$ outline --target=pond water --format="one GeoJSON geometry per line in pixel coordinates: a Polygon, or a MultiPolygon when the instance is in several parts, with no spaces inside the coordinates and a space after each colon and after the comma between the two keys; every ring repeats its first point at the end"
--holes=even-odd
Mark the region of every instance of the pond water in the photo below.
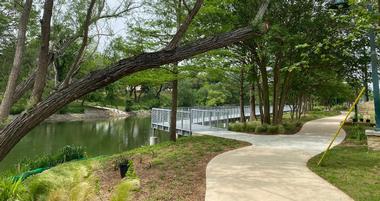
{"type": "MultiPolygon", "coordinates": [[[[99,120],[95,121],[66,122],[48,123],[43,123],[31,131],[27,136],[23,138],[0,164],[0,172],[15,166],[18,161],[27,158],[32,159],[42,155],[54,153],[66,145],[76,145],[85,147],[88,157],[103,155],[108,155],[117,153],[146,145],[149,145],[149,137],[151,136],[150,117],[131,117],[126,119],[99,120]]],[[[161,132],[158,136],[160,142],[169,140],[169,135],[161,132]]]]}

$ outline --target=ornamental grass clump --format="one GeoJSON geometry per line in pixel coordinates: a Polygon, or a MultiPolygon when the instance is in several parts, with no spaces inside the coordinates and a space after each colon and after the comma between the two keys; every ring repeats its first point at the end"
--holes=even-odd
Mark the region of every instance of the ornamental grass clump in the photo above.
{"type": "Polygon", "coordinates": [[[22,200],[27,201],[25,200],[30,200],[30,197],[23,184],[21,179],[14,181],[10,178],[0,178],[0,200],[9,201],[15,201],[22,200]]]}

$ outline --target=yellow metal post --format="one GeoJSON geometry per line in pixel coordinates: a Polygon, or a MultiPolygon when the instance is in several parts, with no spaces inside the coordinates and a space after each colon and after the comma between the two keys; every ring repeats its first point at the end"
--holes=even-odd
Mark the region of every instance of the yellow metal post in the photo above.
{"type": "Polygon", "coordinates": [[[344,119],[345,120],[341,121],[340,125],[337,131],[334,135],[326,150],[325,149],[324,153],[318,163],[318,167],[321,164],[327,153],[338,136],[345,122],[355,107],[356,103],[357,104],[364,93],[366,89],[364,86],[356,99],[354,103],[351,107],[344,119]]]}

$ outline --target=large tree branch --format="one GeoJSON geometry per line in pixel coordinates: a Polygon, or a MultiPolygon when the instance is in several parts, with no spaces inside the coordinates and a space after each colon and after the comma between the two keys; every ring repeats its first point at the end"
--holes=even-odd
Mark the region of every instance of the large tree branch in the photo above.
{"type": "Polygon", "coordinates": [[[193,8],[188,15],[185,20],[179,28],[178,30],[172,39],[169,43],[165,48],[167,50],[173,49],[174,48],[178,45],[180,41],[183,37],[187,31],[192,21],[200,9],[203,3],[203,0],[197,0],[193,8]]]}
{"type": "Polygon", "coordinates": [[[77,55],[74,62],[73,62],[65,79],[64,79],[62,87],[67,87],[69,83],[70,83],[73,76],[79,67],[79,63],[80,63],[83,57],[85,49],[86,49],[88,43],[88,39],[89,27],[91,23],[91,18],[92,14],[95,4],[96,0],[91,0],[90,4],[87,11],[86,18],[84,24],[83,33],[83,37],[81,46],[77,55]]]}
{"type": "Polygon", "coordinates": [[[11,149],[33,128],[50,116],[69,103],[91,92],[108,85],[128,75],[151,68],[157,68],[163,65],[181,61],[214,49],[221,48],[254,36],[259,36],[264,33],[254,30],[250,27],[246,27],[214,37],[198,40],[188,45],[179,47],[172,50],[163,50],[151,53],[144,53],[131,58],[121,60],[108,68],[92,72],[83,78],[70,84],[68,87],[59,89],[44,100],[26,112],[22,114],[0,131],[0,161],[4,158],[11,149]]]}

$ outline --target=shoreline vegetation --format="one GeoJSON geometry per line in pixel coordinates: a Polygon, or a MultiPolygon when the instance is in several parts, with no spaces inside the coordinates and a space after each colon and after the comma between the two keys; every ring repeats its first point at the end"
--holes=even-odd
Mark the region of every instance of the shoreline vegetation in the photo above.
{"type": "Polygon", "coordinates": [[[380,190],[379,192],[380,184],[380,151],[369,151],[368,149],[365,131],[367,129],[374,129],[365,125],[345,124],[344,129],[346,133],[346,137],[343,142],[330,150],[323,163],[319,167],[316,165],[322,154],[315,156],[308,161],[308,166],[312,171],[343,191],[355,200],[360,201],[378,201],[380,197],[380,190]]]}
{"type": "MultiPolygon", "coordinates": [[[[102,106],[100,106],[93,104],[87,105],[83,105],[76,103],[74,103],[62,109],[45,120],[45,122],[53,122],[76,121],[90,121],[119,118],[127,118],[133,116],[139,116],[144,117],[150,115],[150,111],[146,110],[130,111],[126,112],[118,108],[102,106]]],[[[16,118],[19,114],[10,115],[10,119],[16,118]]]]}
{"type": "Polygon", "coordinates": [[[302,127],[305,123],[309,121],[326,117],[333,116],[341,114],[341,110],[333,110],[329,111],[321,110],[312,110],[314,111],[309,111],[302,115],[299,119],[291,118],[290,114],[284,114],[283,121],[281,124],[275,125],[262,124],[259,119],[258,121],[239,122],[233,123],[229,125],[228,130],[236,132],[240,132],[252,134],[267,135],[274,135],[281,134],[290,135],[295,134],[300,131],[302,127]]]}
{"type": "MultiPolygon", "coordinates": [[[[33,200],[61,201],[66,200],[79,201],[90,200],[110,200],[114,201],[123,200],[169,200],[177,199],[184,200],[200,200],[204,199],[206,186],[205,177],[207,163],[216,156],[227,151],[250,145],[249,143],[239,141],[208,136],[191,137],[181,138],[175,143],[171,142],[166,142],[153,146],[148,146],[131,150],[126,152],[110,156],[104,156],[65,163],[52,168],[42,173],[30,177],[20,184],[11,196],[18,196],[26,201],[33,200]],[[129,168],[126,174],[128,177],[121,179],[118,166],[124,161],[129,161],[129,168]]],[[[7,180],[3,178],[2,183],[7,180]]]]}

